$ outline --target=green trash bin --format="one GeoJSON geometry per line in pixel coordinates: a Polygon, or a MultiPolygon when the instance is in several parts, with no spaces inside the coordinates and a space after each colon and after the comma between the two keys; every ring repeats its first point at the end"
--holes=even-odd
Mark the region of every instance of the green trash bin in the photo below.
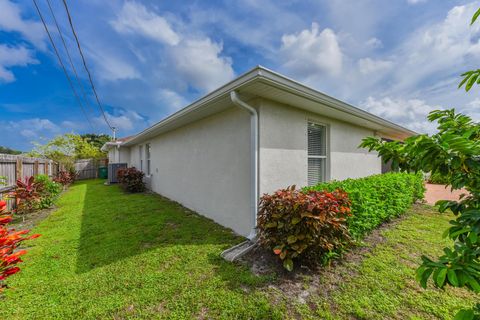
{"type": "Polygon", "coordinates": [[[107,179],[108,177],[108,168],[104,166],[98,168],[98,177],[101,179],[107,179]]]}

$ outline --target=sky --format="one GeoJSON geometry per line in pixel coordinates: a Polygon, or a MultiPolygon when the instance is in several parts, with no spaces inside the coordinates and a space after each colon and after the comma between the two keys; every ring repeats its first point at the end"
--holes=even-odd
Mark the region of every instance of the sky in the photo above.
{"type": "MultiPolygon", "coordinates": [[[[118,136],[131,135],[153,124],[256,66],[261,65],[301,82],[331,96],[419,132],[434,133],[434,125],[426,121],[427,113],[436,109],[455,108],[480,121],[480,87],[475,87],[468,93],[457,89],[461,72],[480,67],[480,22],[469,27],[470,18],[480,5],[479,1],[389,0],[327,1],[297,0],[191,1],[69,0],[69,8],[95,87],[108,119],[118,130],[118,136]]],[[[104,120],[96,103],[61,0],[49,0],[79,77],[76,81],[46,0],[37,0],[50,32],[84,107],[86,115],[82,112],[57,59],[32,1],[0,0],[0,145],[26,151],[32,148],[32,142],[44,142],[56,135],[66,133],[111,133],[104,120]]]]}

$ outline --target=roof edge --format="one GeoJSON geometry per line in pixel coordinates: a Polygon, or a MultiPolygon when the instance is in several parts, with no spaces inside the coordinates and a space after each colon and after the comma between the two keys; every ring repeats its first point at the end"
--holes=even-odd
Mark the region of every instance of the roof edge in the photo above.
{"type": "Polygon", "coordinates": [[[347,103],[323,93],[299,82],[260,65],[255,66],[255,67],[206,95],[142,131],[126,141],[117,144],[126,146],[133,145],[148,134],[206,105],[210,102],[233,90],[237,90],[242,86],[255,80],[262,80],[293,93],[323,104],[327,106],[363,119],[400,132],[406,135],[415,135],[419,133],[380,117],[347,103]]]}
{"type": "Polygon", "coordinates": [[[391,128],[400,131],[414,135],[420,134],[419,133],[378,116],[340,100],[326,94],[279,73],[262,66],[257,66],[259,69],[259,76],[268,81],[278,82],[288,88],[303,94],[307,98],[309,98],[314,101],[320,102],[328,106],[350,114],[391,128]],[[296,87],[292,86],[293,83],[296,87]]]}
{"type": "Polygon", "coordinates": [[[199,108],[213,100],[239,87],[244,84],[249,82],[255,79],[259,75],[259,71],[265,68],[258,65],[245,73],[199,99],[195,101],[183,108],[161,120],[153,125],[145,129],[124,143],[124,145],[132,145],[143,136],[166,124],[171,122],[178,118],[191,112],[199,108]]]}

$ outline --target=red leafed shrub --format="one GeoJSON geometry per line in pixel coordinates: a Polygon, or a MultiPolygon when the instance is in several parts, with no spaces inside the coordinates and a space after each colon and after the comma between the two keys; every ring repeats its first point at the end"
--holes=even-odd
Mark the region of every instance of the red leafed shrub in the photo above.
{"type": "Polygon", "coordinates": [[[76,175],[77,174],[73,171],[59,171],[57,177],[54,178],[53,181],[61,184],[65,187],[71,184],[75,181],[76,175]]]}
{"type": "Polygon", "coordinates": [[[19,246],[23,241],[39,237],[40,235],[36,234],[29,236],[24,236],[30,231],[28,230],[15,231],[14,229],[10,229],[6,226],[13,220],[9,212],[7,212],[7,205],[5,201],[0,200],[0,293],[6,286],[5,282],[6,278],[20,271],[20,268],[16,265],[22,261],[21,256],[25,254],[27,250],[18,250],[19,246]]]}
{"type": "Polygon", "coordinates": [[[34,176],[29,176],[31,177],[26,177],[24,181],[18,179],[16,182],[16,186],[14,190],[10,195],[12,197],[16,199],[16,214],[24,215],[33,211],[36,209],[38,204],[41,199],[41,195],[40,194],[43,188],[43,184],[35,181],[34,176]]]}
{"type": "Polygon", "coordinates": [[[289,271],[293,270],[293,260],[300,260],[310,263],[316,263],[325,255],[342,248],[350,242],[350,236],[345,219],[350,213],[350,202],[345,191],[337,190],[333,192],[313,191],[302,192],[293,186],[286,189],[278,190],[271,195],[266,194],[261,198],[258,218],[259,240],[262,245],[272,250],[283,262],[283,266],[289,271]]]}
{"type": "Polygon", "coordinates": [[[144,174],[143,172],[138,170],[134,167],[130,167],[132,168],[127,168],[119,169],[117,173],[118,182],[120,183],[125,190],[132,193],[141,192],[145,191],[145,183],[143,182],[144,174]]]}

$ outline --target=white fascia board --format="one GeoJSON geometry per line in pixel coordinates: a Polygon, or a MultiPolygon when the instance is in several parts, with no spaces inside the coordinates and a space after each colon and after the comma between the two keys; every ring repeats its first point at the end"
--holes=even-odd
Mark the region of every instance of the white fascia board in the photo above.
{"type": "Polygon", "coordinates": [[[194,111],[207,107],[214,101],[226,97],[234,90],[241,91],[242,87],[256,81],[262,81],[267,84],[291,93],[311,100],[340,111],[350,114],[354,116],[393,130],[408,136],[418,134],[416,132],[379,117],[346,103],[315,90],[294,80],[261,66],[257,66],[241,76],[233,80],[180,110],[139,133],[135,136],[127,141],[123,142],[121,146],[130,146],[143,141],[147,138],[161,131],[166,125],[173,124],[181,118],[186,120],[190,117],[194,122],[195,118],[194,111]]]}
{"type": "Polygon", "coordinates": [[[106,142],[101,148],[100,150],[104,152],[106,152],[112,147],[118,147],[122,145],[122,142],[120,141],[112,142],[111,140],[110,142],[106,142]]]}
{"type": "Polygon", "coordinates": [[[209,103],[215,100],[228,95],[229,96],[230,92],[255,79],[258,75],[259,67],[256,67],[245,74],[235,79],[210,93],[209,94],[178,111],[150,127],[144,130],[123,144],[127,146],[135,144],[142,141],[142,139],[149,134],[161,129],[162,127],[175,121],[180,118],[187,117],[190,113],[203,107],[207,107],[209,103]]]}
{"type": "Polygon", "coordinates": [[[375,115],[349,104],[327,95],[302,84],[294,80],[266,68],[262,67],[259,71],[259,76],[274,86],[281,87],[283,90],[291,92],[295,94],[300,95],[311,100],[316,101],[325,105],[361,118],[378,124],[410,135],[415,135],[419,133],[399,125],[375,115]]]}

